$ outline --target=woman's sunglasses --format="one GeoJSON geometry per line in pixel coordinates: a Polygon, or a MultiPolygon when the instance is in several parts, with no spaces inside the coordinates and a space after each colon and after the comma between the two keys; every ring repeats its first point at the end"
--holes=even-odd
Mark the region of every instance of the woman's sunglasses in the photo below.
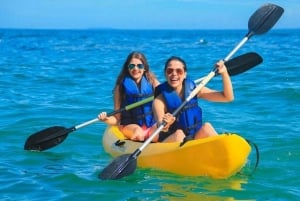
{"type": "Polygon", "coordinates": [[[169,75],[173,73],[174,71],[179,75],[183,75],[184,71],[183,69],[179,68],[174,69],[172,68],[167,68],[166,71],[167,75],[169,75]]]}
{"type": "Polygon", "coordinates": [[[144,65],[142,64],[129,64],[128,66],[129,70],[131,70],[135,68],[136,67],[139,69],[144,69],[144,65]]]}

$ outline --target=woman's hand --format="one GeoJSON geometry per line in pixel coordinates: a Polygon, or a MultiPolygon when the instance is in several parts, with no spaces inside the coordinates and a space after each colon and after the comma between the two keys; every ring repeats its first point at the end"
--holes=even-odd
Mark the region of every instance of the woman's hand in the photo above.
{"type": "Polygon", "coordinates": [[[166,113],[165,115],[164,113],[163,120],[162,118],[163,122],[166,122],[166,124],[163,129],[164,132],[167,132],[168,131],[170,126],[174,123],[176,118],[171,114],[170,113],[166,113]]]}
{"type": "Polygon", "coordinates": [[[227,73],[227,69],[224,63],[225,62],[221,60],[219,61],[215,64],[215,65],[218,70],[217,72],[220,74],[222,74],[227,73]]]}
{"type": "Polygon", "coordinates": [[[102,112],[98,115],[98,118],[100,121],[104,121],[108,120],[107,113],[108,112],[102,112]]]}

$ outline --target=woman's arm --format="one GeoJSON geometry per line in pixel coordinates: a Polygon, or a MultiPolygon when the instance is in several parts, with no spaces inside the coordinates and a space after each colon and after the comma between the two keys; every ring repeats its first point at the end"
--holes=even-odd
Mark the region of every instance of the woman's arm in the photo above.
{"type": "Polygon", "coordinates": [[[164,126],[163,130],[164,132],[168,131],[169,127],[175,122],[175,117],[171,114],[166,111],[166,108],[163,97],[162,95],[158,95],[153,101],[153,110],[154,116],[157,122],[157,126],[161,126],[160,125],[164,120],[167,124],[164,126]]]}
{"type": "Polygon", "coordinates": [[[198,97],[201,98],[211,101],[220,102],[229,102],[233,100],[234,99],[234,95],[233,90],[231,79],[227,71],[227,69],[223,61],[219,61],[216,65],[216,66],[218,69],[218,73],[220,73],[222,77],[223,85],[223,91],[218,91],[205,87],[198,93],[198,97]]]}
{"type": "MultiPolygon", "coordinates": [[[[116,114],[108,117],[106,112],[101,112],[98,116],[98,118],[99,120],[104,122],[109,125],[118,125],[119,123],[120,118],[120,114],[116,114]]],[[[119,88],[117,85],[114,90],[114,110],[116,110],[120,109],[121,104],[120,103],[120,99],[119,88]]]]}
{"type": "Polygon", "coordinates": [[[162,122],[164,114],[165,114],[165,106],[162,95],[160,95],[156,97],[153,101],[152,105],[153,113],[154,117],[158,124],[158,125],[162,122]]]}

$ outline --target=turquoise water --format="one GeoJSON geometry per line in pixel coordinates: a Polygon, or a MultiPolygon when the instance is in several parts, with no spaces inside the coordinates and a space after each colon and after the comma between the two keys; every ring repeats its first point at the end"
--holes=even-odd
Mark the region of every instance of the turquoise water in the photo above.
{"type": "MultiPolygon", "coordinates": [[[[235,30],[203,31],[199,30],[179,31],[157,31],[96,30],[74,31],[52,30],[1,30],[0,31],[0,135],[1,139],[0,154],[0,200],[126,200],[130,201],[147,200],[276,200],[300,200],[300,179],[299,173],[300,163],[299,112],[300,92],[299,75],[300,69],[300,30],[273,30],[261,36],[254,36],[237,52],[236,56],[254,50],[264,58],[264,62],[248,72],[232,77],[235,93],[235,102],[225,104],[200,101],[204,111],[204,119],[212,123],[219,132],[236,132],[257,144],[260,152],[260,164],[253,176],[238,174],[228,179],[216,180],[204,177],[185,177],[150,169],[137,169],[133,175],[116,181],[103,181],[98,179],[98,173],[112,161],[111,157],[104,152],[101,142],[105,124],[97,123],[80,129],[70,134],[62,144],[43,152],[23,151],[24,143],[29,135],[48,127],[56,125],[70,127],[95,118],[100,111],[112,111],[112,90],[115,79],[127,54],[134,50],[143,51],[147,56],[152,69],[161,81],[165,80],[162,72],[164,61],[171,55],[181,56],[187,61],[190,78],[196,79],[208,74],[216,61],[225,57],[246,34],[248,30],[235,30]],[[200,43],[202,39],[208,43],[200,43]]],[[[219,88],[221,79],[217,76],[207,84],[211,87],[219,88]]],[[[249,163],[244,171],[251,170],[255,161],[255,151],[249,157],[249,163]]]]}

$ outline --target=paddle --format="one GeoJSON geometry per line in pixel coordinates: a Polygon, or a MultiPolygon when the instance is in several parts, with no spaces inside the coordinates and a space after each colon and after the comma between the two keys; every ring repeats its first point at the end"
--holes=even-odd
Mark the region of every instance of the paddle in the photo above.
{"type": "Polygon", "coordinates": [[[281,16],[283,14],[284,10],[283,8],[279,6],[274,4],[269,3],[262,6],[253,13],[248,22],[248,32],[240,42],[227,56],[224,60],[226,61],[234,55],[239,48],[243,45],[254,35],[259,35],[263,34],[267,32],[274,26],[281,16]]]}
{"type": "MultiPolygon", "coordinates": [[[[243,39],[227,56],[223,61],[228,61],[247,40],[252,36],[256,34],[262,34],[268,31],[279,19],[283,12],[282,8],[273,4],[266,4],[257,10],[250,18],[248,23],[248,27],[249,31],[243,39]]],[[[103,170],[99,175],[99,179],[119,179],[123,177],[131,174],[135,171],[137,164],[137,157],[141,154],[143,149],[147,147],[150,142],[158,135],[166,124],[164,121],[152,134],[143,144],[140,148],[136,149],[132,154],[125,154],[118,157],[114,160],[106,167],[103,170]]],[[[206,76],[206,77],[191,93],[179,107],[174,111],[172,115],[176,116],[189,100],[195,96],[216,74],[216,68],[206,76]]],[[[239,68],[236,72],[243,72],[248,69],[239,68]]]]}
{"type": "MultiPolygon", "coordinates": [[[[70,128],[66,128],[61,126],[56,126],[50,127],[35,133],[30,136],[26,141],[24,147],[25,150],[35,150],[42,151],[53,147],[61,143],[65,140],[69,133],[78,130],[78,129],[91,124],[100,121],[96,118],[91,120],[90,120],[81,124],[70,128]]],[[[227,67],[229,75],[235,75],[241,73],[239,68],[248,69],[252,67],[257,65],[262,62],[262,59],[257,53],[251,52],[239,56],[224,63],[227,67]]],[[[134,108],[149,102],[153,100],[153,96],[152,96],[135,103],[129,105],[125,107],[107,114],[109,116],[125,111],[127,111],[134,108]]],[[[196,83],[200,83],[204,78],[199,78],[201,79],[195,80],[196,83]]]]}
{"type": "MultiPolygon", "coordinates": [[[[98,117],[78,125],[68,128],[66,128],[62,126],[53,126],[40,131],[33,134],[29,136],[25,143],[24,148],[26,150],[33,150],[42,151],[53,147],[61,143],[65,140],[69,133],[78,130],[78,129],[99,121],[98,117]]],[[[119,109],[107,114],[109,116],[111,116],[121,112],[129,110],[144,104],[153,100],[153,96],[148,98],[144,99],[143,100],[129,105],[123,108],[119,109]]]]}

